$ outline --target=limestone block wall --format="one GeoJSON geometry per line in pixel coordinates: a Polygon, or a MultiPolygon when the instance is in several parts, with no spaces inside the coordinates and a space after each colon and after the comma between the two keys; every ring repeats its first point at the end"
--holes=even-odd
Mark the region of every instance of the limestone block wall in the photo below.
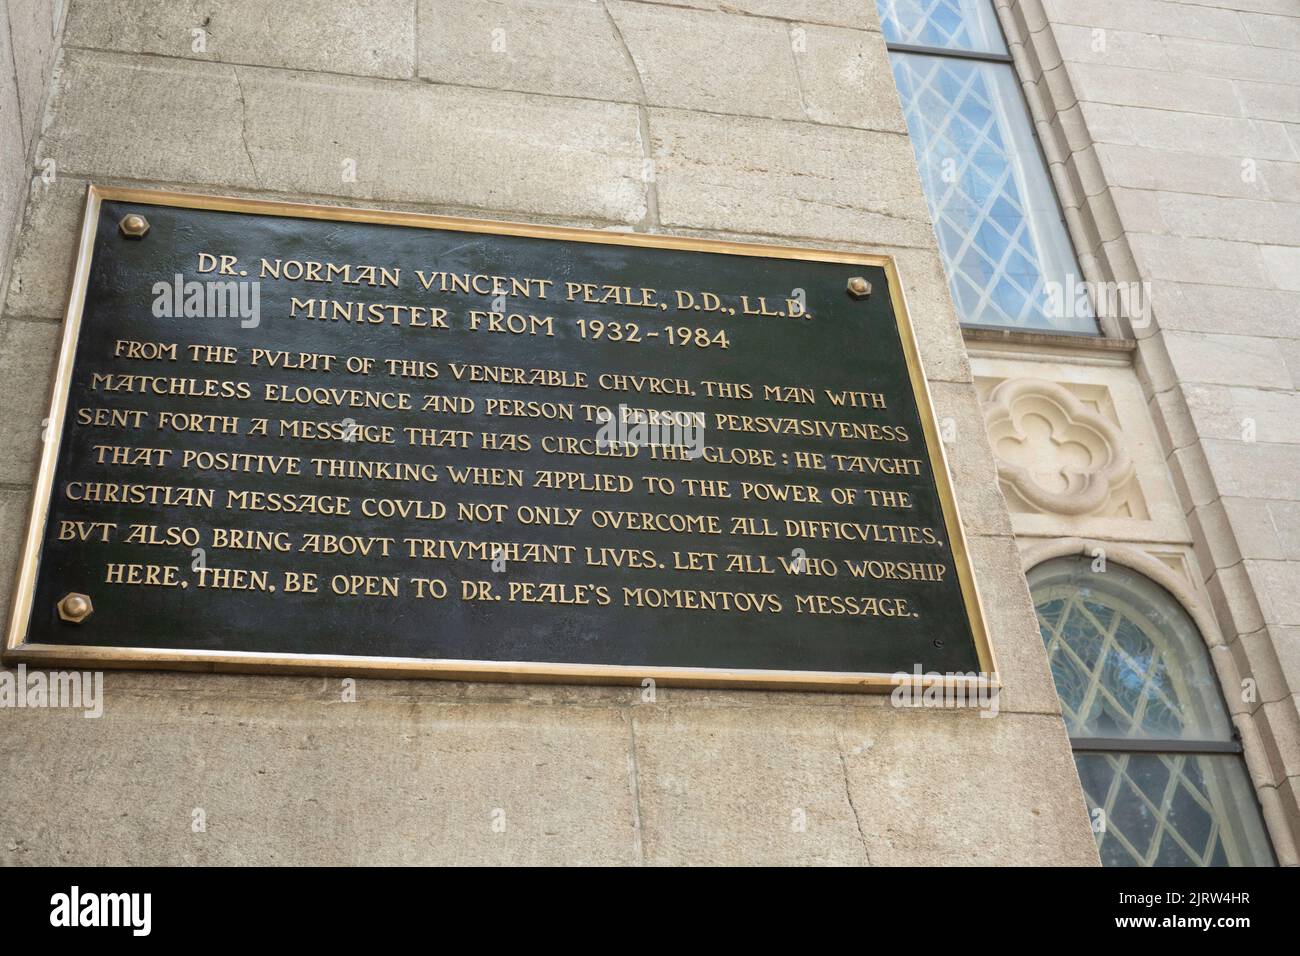
{"type": "Polygon", "coordinates": [[[1136,337],[1135,367],[1193,543],[1195,587],[1207,596],[1219,633],[1207,633],[1280,860],[1294,864],[1300,835],[1300,295],[1300,6],[1286,0],[998,0],[1024,86],[1088,279],[1147,285],[1150,315],[1134,324],[1112,322],[1112,331],[1136,337]]]}
{"type": "Polygon", "coordinates": [[[12,237],[23,209],[31,178],[29,170],[32,151],[41,129],[41,121],[53,63],[60,40],[65,9],[63,0],[0,0],[0,283],[4,282],[12,237]]]}
{"type": "Polygon", "coordinates": [[[0,862],[421,863],[1096,863],[1096,852],[972,382],[873,9],[866,0],[697,0],[689,4],[632,0],[390,0],[170,3],[153,0],[72,0],[56,65],[51,103],[33,155],[54,160],[57,180],[34,192],[15,239],[0,336],[0,521],[3,600],[6,604],[30,488],[85,186],[89,181],[851,250],[874,249],[897,256],[939,417],[950,421],[948,454],[1005,685],[996,719],[971,711],[897,710],[881,697],[660,689],[652,702],[637,689],[362,680],[355,703],[343,703],[338,679],[109,672],[103,719],[58,711],[0,711],[0,862]],[[192,831],[194,809],[205,810],[206,831],[192,831]]]}

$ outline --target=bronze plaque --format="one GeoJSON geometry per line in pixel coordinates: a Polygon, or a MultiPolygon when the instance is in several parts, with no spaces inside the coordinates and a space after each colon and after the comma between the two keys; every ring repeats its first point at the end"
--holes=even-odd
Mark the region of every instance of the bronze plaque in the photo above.
{"type": "Polygon", "coordinates": [[[120,189],[91,188],[5,658],[43,663],[424,676],[860,689],[887,688],[916,671],[992,681],[994,669],[932,410],[893,262],[888,257],[120,189]]]}

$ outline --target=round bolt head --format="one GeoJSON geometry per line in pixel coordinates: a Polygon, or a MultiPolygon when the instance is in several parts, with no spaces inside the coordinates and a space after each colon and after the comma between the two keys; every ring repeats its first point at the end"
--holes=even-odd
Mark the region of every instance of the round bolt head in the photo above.
{"type": "Polygon", "coordinates": [[[847,291],[852,297],[860,299],[869,296],[872,290],[871,285],[864,277],[856,276],[849,279],[847,285],[847,291]]]}
{"type": "Polygon", "coordinates": [[[120,231],[126,238],[141,238],[149,231],[150,225],[143,215],[132,213],[123,217],[119,224],[120,231]]]}
{"type": "Polygon", "coordinates": [[[57,605],[57,611],[61,620],[71,623],[80,623],[89,617],[93,612],[93,605],[89,596],[75,592],[71,592],[60,599],[57,605]]]}

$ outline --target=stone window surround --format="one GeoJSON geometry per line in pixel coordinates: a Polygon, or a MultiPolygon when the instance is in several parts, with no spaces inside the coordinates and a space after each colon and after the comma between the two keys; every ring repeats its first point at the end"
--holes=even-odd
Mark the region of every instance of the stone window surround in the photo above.
{"type": "Polygon", "coordinates": [[[1241,687],[1242,674],[1236,659],[1228,647],[1205,598],[1187,579],[1138,546],[1106,540],[1069,537],[1048,540],[1024,539],[1020,540],[1022,569],[1026,575],[1035,567],[1057,558],[1094,555],[1101,548],[1107,560],[1144,576],[1164,588],[1191,617],[1206,644],[1234,726],[1239,737],[1247,770],[1262,812],[1267,830],[1280,865],[1295,865],[1296,850],[1277,789],[1271,780],[1267,750],[1251,712],[1237,693],[1227,692],[1241,687]]]}
{"type": "MultiPolygon", "coordinates": [[[[1206,644],[1242,745],[1248,769],[1279,862],[1286,866],[1296,859],[1294,841],[1271,768],[1271,750],[1249,705],[1241,702],[1241,681],[1248,666],[1240,647],[1226,642],[1200,571],[1192,536],[1166,464],[1147,459],[1136,476],[1158,513],[1121,531],[1101,516],[1054,513],[1011,515],[1025,573],[1056,556],[1090,555],[1102,547],[1108,559],[1148,577],[1167,590],[1192,617],[1206,644]]],[[[1123,436],[1134,448],[1159,444],[1149,405],[1131,395],[1143,393],[1133,368],[1135,340],[1108,338],[1094,339],[1060,334],[1006,330],[964,329],[973,373],[1002,377],[1011,366],[1030,378],[1050,377],[1049,369],[1055,367],[1063,383],[1102,382],[1122,413],[1123,436]]]]}
{"type": "MultiPolygon", "coordinates": [[[[1075,101],[1065,70],[1054,84],[1045,74],[1041,64],[1061,60],[1041,0],[992,0],[1058,197],[1084,279],[1091,282],[1135,283],[1142,279],[1084,123],[1066,124],[1060,114],[1075,101]]],[[[1240,736],[1246,763],[1279,865],[1300,866],[1300,834],[1288,817],[1277,787],[1285,778],[1285,768],[1270,753],[1264,736],[1283,746],[1268,726],[1268,715],[1258,702],[1252,712],[1239,698],[1243,673],[1225,639],[1212,603],[1203,585],[1193,585],[1143,549],[1139,542],[1105,541],[1066,535],[1048,540],[1018,536],[1024,572],[1054,557],[1091,553],[1094,548],[1104,547],[1108,558],[1153,579],[1173,595],[1195,622],[1210,651],[1235,726],[1240,736]]],[[[1152,381],[1176,381],[1171,361],[1151,329],[1133,329],[1126,320],[1104,315],[1099,317],[1102,337],[1019,330],[962,329],[969,351],[977,351],[983,343],[1012,343],[1032,350],[1040,343],[1045,351],[1061,345],[1113,359],[1116,352],[1128,355],[1133,373],[1149,396],[1152,381]]],[[[1174,463],[1196,474],[1170,474],[1184,502],[1186,487],[1211,482],[1207,464],[1203,460],[1174,463]]],[[[1147,406],[1158,434],[1169,435],[1162,406],[1147,406]]],[[[1184,550],[1195,580],[1197,544],[1184,550]]]]}

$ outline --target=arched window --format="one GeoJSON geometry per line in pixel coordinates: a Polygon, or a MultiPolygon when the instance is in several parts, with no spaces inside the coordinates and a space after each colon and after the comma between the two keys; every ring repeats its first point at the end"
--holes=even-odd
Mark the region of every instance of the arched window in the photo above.
{"type": "Polygon", "coordinates": [[[1103,866],[1189,866],[1270,865],[1274,862],[1257,803],[1206,647],[1193,621],[1171,595],[1148,578],[1112,562],[1102,571],[1093,571],[1091,558],[1069,557],[1044,562],[1027,575],[1085,797],[1092,816],[1103,866]]]}

